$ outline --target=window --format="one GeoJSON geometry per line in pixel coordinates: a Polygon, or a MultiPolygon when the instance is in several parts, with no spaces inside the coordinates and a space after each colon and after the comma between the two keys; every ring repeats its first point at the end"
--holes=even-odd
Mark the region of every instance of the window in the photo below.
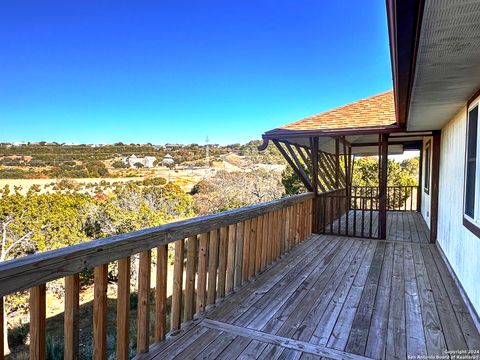
{"type": "Polygon", "coordinates": [[[479,218],[478,209],[476,209],[478,202],[476,199],[478,195],[477,186],[478,186],[479,176],[478,152],[478,103],[468,111],[467,128],[466,154],[465,165],[465,178],[464,201],[464,213],[472,222],[479,222],[479,218]]]}
{"type": "Polygon", "coordinates": [[[431,160],[431,146],[430,141],[426,143],[425,150],[425,166],[424,187],[424,191],[425,193],[429,194],[430,188],[430,180],[431,160]]]}

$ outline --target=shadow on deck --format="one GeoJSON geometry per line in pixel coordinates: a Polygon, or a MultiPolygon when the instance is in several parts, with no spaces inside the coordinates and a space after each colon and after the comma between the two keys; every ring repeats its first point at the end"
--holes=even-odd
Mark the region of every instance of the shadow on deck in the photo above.
{"type": "Polygon", "coordinates": [[[245,286],[208,310],[205,316],[185,325],[179,333],[154,346],[150,353],[139,358],[174,359],[247,359],[319,359],[323,357],[336,359],[387,358],[405,359],[409,355],[445,355],[445,350],[480,349],[480,335],[444,262],[435,245],[410,242],[370,240],[326,235],[313,235],[245,286]]]}

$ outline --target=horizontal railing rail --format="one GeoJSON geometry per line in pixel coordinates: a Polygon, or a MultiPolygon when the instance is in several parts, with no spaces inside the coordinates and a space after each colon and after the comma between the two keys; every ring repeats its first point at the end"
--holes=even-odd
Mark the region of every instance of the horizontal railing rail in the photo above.
{"type": "Polygon", "coordinates": [[[191,320],[211,305],[248,281],[312,233],[313,205],[314,194],[307,193],[211,215],[199,217],[67,247],[60,249],[8,261],[0,264],[0,297],[28,289],[30,296],[29,308],[30,318],[30,358],[43,359],[45,355],[46,324],[46,283],[65,277],[64,347],[65,359],[77,359],[79,348],[79,274],[88,269],[94,269],[93,332],[93,358],[105,359],[107,343],[107,307],[108,264],[114,262],[118,264],[116,359],[129,359],[129,322],[131,277],[131,256],[138,254],[137,354],[148,352],[151,336],[149,323],[152,263],[152,250],[156,249],[155,323],[154,330],[155,341],[164,340],[166,332],[179,330],[183,322],[191,320]],[[170,327],[166,324],[167,294],[167,275],[172,273],[173,283],[171,300],[170,327]],[[168,247],[169,243],[174,243],[174,258],[173,273],[167,271],[168,247]]]}

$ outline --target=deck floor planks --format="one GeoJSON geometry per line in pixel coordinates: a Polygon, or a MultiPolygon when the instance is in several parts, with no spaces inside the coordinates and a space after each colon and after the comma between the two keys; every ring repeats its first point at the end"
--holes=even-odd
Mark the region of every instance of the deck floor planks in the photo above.
{"type": "Polygon", "coordinates": [[[420,305],[416,278],[415,277],[415,270],[413,258],[413,253],[411,244],[405,244],[404,249],[404,272],[405,294],[406,337],[407,354],[427,355],[425,336],[422,321],[422,315],[420,305]]]}
{"type": "MultiPolygon", "coordinates": [[[[341,250],[346,247],[351,246],[353,242],[341,244],[342,247],[336,246],[337,241],[331,241],[331,247],[327,246],[321,250],[326,250],[321,256],[317,256],[304,268],[300,268],[298,273],[294,272],[289,273],[292,276],[283,278],[288,281],[277,283],[275,287],[277,291],[272,287],[272,290],[267,293],[265,297],[260,298],[257,302],[253,304],[240,315],[235,318],[228,318],[226,320],[237,325],[260,329],[265,326],[268,322],[287,301],[292,294],[304,283],[308,283],[307,279],[310,278],[314,279],[320,276],[325,268],[329,265],[331,259],[336,258],[342,254],[341,250]],[[304,270],[301,276],[299,276],[300,270],[304,270]]],[[[236,349],[241,341],[245,348],[247,346],[242,339],[236,339],[230,344],[225,345],[231,349],[236,349]]],[[[221,320],[221,318],[211,316],[210,318],[217,320],[221,320]]],[[[278,325],[280,321],[274,321],[278,325]]],[[[310,280],[311,284],[315,281],[310,280]]]]}
{"type": "Polygon", "coordinates": [[[287,294],[283,297],[285,306],[282,310],[280,309],[278,317],[276,313],[269,310],[264,316],[258,316],[251,321],[248,326],[252,328],[260,329],[264,327],[268,328],[269,332],[275,332],[279,335],[284,336],[289,335],[281,331],[288,322],[293,322],[292,317],[303,313],[294,310],[300,307],[309,308],[308,303],[312,301],[315,293],[315,289],[324,289],[324,285],[331,277],[333,272],[340,266],[342,261],[358,248],[356,241],[348,240],[343,243],[342,251],[338,252],[331,260],[320,268],[320,272],[311,276],[303,281],[307,289],[301,289],[296,295],[295,293],[287,294]],[[290,299],[294,301],[289,302],[290,299]],[[311,296],[308,298],[305,296],[311,296]],[[272,322],[274,325],[272,328],[272,322]]]}
{"type": "Polygon", "coordinates": [[[388,319],[392,281],[393,261],[394,243],[386,243],[385,254],[383,261],[379,283],[375,300],[374,306],[365,353],[365,355],[374,358],[383,358],[385,354],[385,342],[382,340],[386,338],[387,326],[387,321],[384,319],[388,319]]]}
{"type": "MultiPolygon", "coordinates": [[[[158,351],[137,358],[176,359],[235,359],[320,359],[318,355],[295,348],[297,342],[341,351],[344,355],[327,357],[340,359],[355,353],[377,359],[405,359],[407,355],[444,354],[446,349],[478,349],[480,336],[451,275],[435,245],[415,243],[416,237],[385,241],[349,238],[341,236],[316,236],[303,243],[257,277],[216,305],[207,309],[206,320],[199,319],[187,326],[183,326],[180,334],[154,346],[158,351]],[[232,325],[233,331],[206,327],[207,318],[228,326],[232,325]],[[251,331],[255,336],[248,336],[251,331]]],[[[424,225],[408,212],[394,218],[405,221],[404,232],[424,225]]]]}
{"type": "MultiPolygon", "coordinates": [[[[429,231],[427,226],[420,213],[416,211],[387,211],[387,240],[394,241],[422,243],[429,243],[429,231]]],[[[338,230],[338,220],[333,222],[333,233],[329,234],[330,230],[329,224],[326,228],[326,233],[330,235],[337,235],[364,238],[378,238],[378,211],[365,211],[363,220],[364,226],[364,231],[362,235],[362,212],[350,210],[347,214],[343,215],[340,222],[340,230],[338,230]],[[370,217],[372,217],[372,229],[370,237],[370,217]],[[349,225],[348,230],[346,227],[346,218],[348,215],[349,225]],[[355,212],[356,214],[355,228],[353,227],[355,212]]]]}
{"type": "Polygon", "coordinates": [[[367,278],[353,322],[349,337],[345,350],[350,353],[360,354],[358,355],[364,354],[367,340],[370,323],[373,311],[373,306],[379,282],[386,244],[382,242],[377,245],[377,247],[369,271],[367,278]]]}
{"type": "Polygon", "coordinates": [[[460,326],[458,322],[452,305],[434,262],[433,258],[428,245],[420,245],[425,264],[427,269],[427,273],[429,277],[435,302],[437,307],[447,346],[452,349],[463,349],[468,348],[460,326]]]}

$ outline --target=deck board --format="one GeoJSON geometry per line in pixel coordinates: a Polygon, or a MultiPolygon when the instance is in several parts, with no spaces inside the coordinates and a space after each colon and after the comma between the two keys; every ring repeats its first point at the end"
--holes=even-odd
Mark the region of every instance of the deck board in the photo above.
{"type": "MultiPolygon", "coordinates": [[[[267,270],[208,310],[204,319],[199,319],[178,335],[169,337],[165,344],[152,347],[151,352],[138,358],[171,359],[346,359],[372,358],[377,359],[404,359],[409,355],[429,355],[444,354],[446,349],[479,349],[480,335],[435,245],[416,243],[414,237],[404,236],[403,240],[385,241],[326,235],[314,235],[309,239],[283,257],[267,270]]],[[[390,219],[389,226],[394,226],[395,221],[404,222],[403,231],[413,231],[418,225],[408,212],[390,219]]]]}

